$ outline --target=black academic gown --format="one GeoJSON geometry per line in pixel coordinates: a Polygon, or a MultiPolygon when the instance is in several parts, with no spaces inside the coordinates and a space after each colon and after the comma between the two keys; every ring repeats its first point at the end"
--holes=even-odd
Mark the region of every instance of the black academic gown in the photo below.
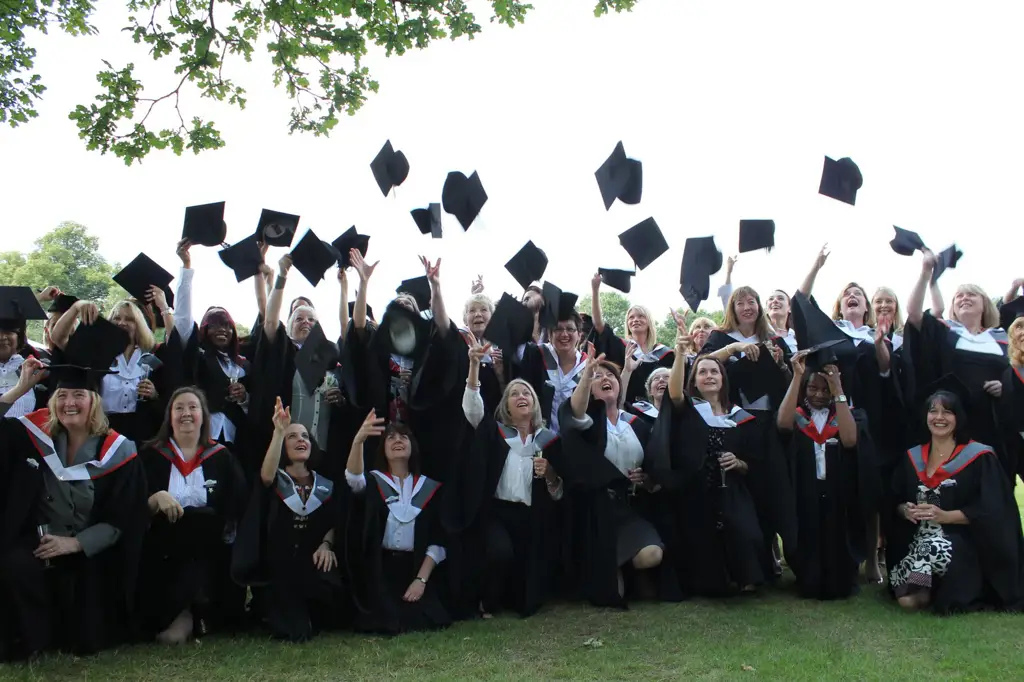
{"type": "Polygon", "coordinates": [[[663,400],[650,451],[650,469],[655,481],[663,486],[674,506],[677,532],[675,556],[683,593],[687,596],[724,596],[735,594],[738,588],[763,583],[772,576],[773,562],[768,539],[777,534],[782,537],[787,557],[797,549],[792,490],[786,474],[784,460],[771,424],[775,417],[768,412],[763,420],[741,409],[729,417],[737,426],[729,428],[714,427],[723,441],[713,449],[717,452],[731,452],[749,465],[746,476],[730,470],[723,476],[715,458],[709,455],[712,430],[688,397],[681,405],[663,400]]]}
{"type": "MultiPolygon", "coordinates": [[[[771,409],[777,408],[781,403],[791,379],[775,360],[762,342],[757,362],[753,362],[747,358],[732,358],[724,363],[729,380],[730,392],[730,400],[737,405],[742,405],[744,398],[751,403],[767,395],[771,409]]],[[[735,342],[735,338],[722,331],[713,330],[698,355],[706,355],[722,349],[735,342]]],[[[780,337],[772,337],[773,343],[782,350],[785,365],[790,362],[791,355],[788,344],[780,337]]]]}
{"type": "MultiPolygon", "coordinates": [[[[552,377],[560,371],[557,357],[552,347],[546,344],[537,344],[532,342],[524,345],[522,359],[516,364],[515,371],[516,378],[526,381],[531,385],[539,397],[542,415],[547,422],[551,423],[552,411],[554,401],[555,389],[552,377]]],[[[580,352],[578,361],[567,377],[573,386],[577,385],[585,365],[587,356],[586,352],[580,352]]]]}
{"type": "Polygon", "coordinates": [[[1007,454],[1011,469],[1018,476],[1024,475],[1024,369],[1008,366],[1004,372],[1002,379],[1002,397],[999,403],[1000,410],[998,414],[999,424],[1007,450],[1007,454]]]}
{"type": "Polygon", "coordinates": [[[385,528],[390,512],[387,501],[398,494],[382,479],[390,474],[373,471],[366,475],[367,486],[362,495],[362,503],[354,505],[347,541],[354,596],[357,609],[356,626],[359,630],[384,634],[392,634],[445,627],[453,621],[444,603],[446,594],[444,568],[447,560],[433,569],[421,599],[417,602],[406,602],[402,598],[419,571],[429,546],[447,544],[439,517],[441,484],[426,477],[416,477],[417,485],[422,479],[422,486],[413,497],[412,504],[418,511],[414,521],[414,548],[412,552],[393,552],[382,548],[385,528]]]}
{"type": "Polygon", "coordinates": [[[37,499],[43,489],[44,456],[53,452],[54,445],[47,431],[48,410],[43,409],[19,419],[0,419],[0,448],[6,461],[0,481],[0,577],[10,610],[4,615],[11,627],[8,632],[20,640],[15,647],[26,653],[57,647],[83,656],[131,639],[134,635],[133,618],[135,590],[140,552],[146,521],[146,480],[133,443],[112,431],[104,438],[98,453],[99,466],[84,467],[94,484],[94,503],[89,524],[107,523],[121,531],[117,543],[91,558],[79,553],[53,559],[49,569],[31,553],[39,544],[36,514],[37,499]]]}
{"type": "MultiPolygon", "coordinates": [[[[442,520],[449,542],[448,570],[460,617],[475,614],[481,601],[490,613],[508,605],[525,617],[536,613],[550,593],[558,564],[561,521],[557,504],[551,498],[544,479],[534,479],[531,491],[531,505],[515,504],[495,499],[495,493],[510,450],[507,439],[520,438],[516,430],[497,422],[487,412],[459,452],[452,468],[442,506],[442,520]],[[488,551],[495,552],[495,542],[507,536],[512,556],[488,562],[488,551]]],[[[534,436],[534,443],[557,473],[561,464],[561,442],[558,436],[543,427],[534,436]]]]}
{"type": "Polygon", "coordinates": [[[794,430],[779,430],[785,446],[795,499],[798,530],[798,551],[787,553],[801,596],[823,600],[846,598],[855,593],[859,566],[867,554],[866,537],[872,511],[878,506],[881,491],[878,485],[876,458],[864,415],[858,409],[854,414],[858,429],[856,445],[849,449],[839,441],[839,424],[833,409],[823,430],[819,433],[814,422],[803,409],[798,408],[794,430]],[[816,473],[815,443],[825,446],[825,480],[818,480],[816,473]]]}
{"type": "MultiPolygon", "coordinates": [[[[202,466],[204,480],[207,484],[207,505],[201,508],[186,507],[182,518],[171,524],[163,514],[152,515],[143,548],[138,601],[144,626],[151,635],[165,630],[183,609],[190,608],[197,626],[201,621],[213,628],[230,628],[239,626],[244,612],[245,591],[230,581],[230,562],[233,536],[244,511],[249,491],[241,468],[230,449],[220,443],[211,443],[197,452],[193,461],[202,466]]],[[[146,473],[149,496],[168,489],[171,471],[177,456],[168,443],[142,451],[140,457],[146,473]]],[[[203,635],[203,627],[196,627],[197,631],[203,635]]]]}
{"type": "Polygon", "coordinates": [[[907,324],[905,341],[912,353],[916,387],[923,393],[917,395],[915,405],[922,405],[928,396],[924,394],[929,386],[946,374],[954,373],[970,392],[969,400],[964,406],[968,415],[968,427],[971,438],[991,445],[1008,475],[1012,475],[1014,466],[1006,447],[998,423],[1001,399],[994,398],[982,389],[984,382],[994,380],[1001,381],[1008,364],[1006,337],[1002,330],[992,330],[1002,351],[999,355],[957,348],[959,336],[942,321],[936,319],[926,312],[922,317],[920,328],[907,324]]]}
{"type": "MultiPolygon", "coordinates": [[[[674,361],[674,351],[666,346],[656,343],[648,355],[651,359],[644,359],[631,375],[625,391],[625,401],[627,405],[637,401],[647,400],[645,383],[653,371],[660,367],[671,369],[674,361]]],[[[606,324],[603,332],[596,334],[596,339],[594,343],[596,353],[605,355],[606,359],[621,367],[625,366],[626,341],[615,335],[610,326],[606,324]]]]}
{"type": "MultiPolygon", "coordinates": [[[[916,446],[908,451],[903,466],[896,471],[892,482],[893,496],[898,503],[917,503],[919,491],[926,490],[938,496],[938,506],[945,510],[960,510],[968,517],[970,524],[941,526],[952,545],[951,560],[945,576],[933,581],[931,610],[944,614],[988,608],[1020,610],[1024,596],[1021,573],[1024,568],[1024,541],[1019,514],[1010,483],[990,446],[972,441],[954,450],[954,455],[930,477],[926,473],[928,445],[916,446]]],[[[917,527],[902,517],[900,523],[894,525],[888,544],[891,570],[906,556],[917,527]]]]}
{"type": "Polygon", "coordinates": [[[344,585],[344,524],[349,505],[349,490],[318,474],[314,478],[312,492],[304,503],[290,477],[280,469],[270,487],[256,483],[238,532],[232,556],[231,573],[234,582],[261,590],[263,615],[273,635],[291,641],[305,641],[322,629],[334,627],[349,614],[348,599],[344,585]],[[334,550],[340,565],[328,572],[319,571],[312,559],[328,531],[335,528],[334,550]]]}
{"type": "MultiPolygon", "coordinates": [[[[641,488],[631,497],[632,484],[604,455],[607,443],[607,414],[604,402],[592,400],[587,412],[594,422],[586,431],[565,427],[572,418],[571,400],[566,400],[560,408],[559,419],[561,424],[563,476],[572,496],[569,501],[572,506],[572,541],[577,562],[580,595],[596,606],[627,607],[624,596],[619,594],[618,580],[617,538],[615,530],[616,507],[627,506],[658,529],[655,511],[657,494],[651,495],[641,488]]],[[[665,546],[663,560],[656,572],[656,588],[661,599],[674,602],[680,598],[669,546],[665,546]]],[[[650,429],[640,418],[633,416],[629,423],[645,452],[650,429]]]]}

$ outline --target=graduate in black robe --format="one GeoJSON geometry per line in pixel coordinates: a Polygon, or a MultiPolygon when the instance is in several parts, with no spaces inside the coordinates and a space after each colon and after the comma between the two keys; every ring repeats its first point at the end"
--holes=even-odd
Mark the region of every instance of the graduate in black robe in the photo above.
{"type": "Polygon", "coordinates": [[[786,447],[795,499],[798,528],[797,552],[788,552],[801,596],[819,599],[841,599],[855,594],[859,565],[866,555],[866,526],[881,490],[871,484],[876,481],[876,466],[863,412],[859,419],[848,403],[834,355],[824,349],[797,352],[792,358],[793,380],[777,416],[778,428],[786,447]]]}
{"type": "Polygon", "coordinates": [[[1007,452],[1010,458],[1012,470],[1020,477],[1024,472],[1024,317],[1010,327],[1011,340],[1011,363],[1004,371],[1001,383],[1002,389],[999,419],[1004,441],[1007,445],[1007,452]],[[1011,337],[1014,333],[1020,336],[1019,340],[1011,337]]]}
{"type": "MultiPolygon", "coordinates": [[[[49,370],[57,392],[48,407],[15,420],[0,419],[0,448],[5,460],[0,498],[0,582],[9,608],[3,613],[16,637],[11,650],[22,656],[31,656],[52,648],[84,655],[129,639],[140,546],[145,528],[145,476],[133,442],[108,428],[96,390],[100,373],[77,367],[53,366],[49,370]]],[[[0,414],[43,378],[38,360],[30,359],[23,366],[18,386],[0,398],[0,414]]]]}
{"type": "Polygon", "coordinates": [[[597,288],[594,288],[592,303],[594,318],[594,349],[599,354],[604,354],[607,360],[621,367],[634,367],[627,377],[623,371],[626,387],[624,393],[624,405],[630,405],[635,402],[647,400],[646,382],[651,373],[660,368],[670,369],[673,363],[673,349],[656,342],[654,325],[646,308],[636,305],[630,306],[626,314],[627,338],[617,337],[611,326],[604,323],[597,288]]]}
{"type": "Polygon", "coordinates": [[[230,557],[238,523],[243,513],[249,490],[241,469],[231,450],[210,438],[210,413],[200,389],[185,387],[173,393],[168,402],[168,413],[157,437],[140,454],[147,478],[151,521],[144,545],[140,579],[139,606],[147,633],[166,643],[182,643],[192,636],[202,636],[213,630],[239,627],[244,613],[245,591],[230,580],[230,557]]]}
{"type": "Polygon", "coordinates": [[[441,483],[419,473],[419,447],[407,424],[393,422],[385,428],[383,419],[371,410],[353,441],[346,469],[346,481],[361,503],[354,505],[348,528],[347,547],[355,602],[357,607],[356,626],[358,630],[386,634],[441,628],[449,625],[452,619],[445,604],[445,578],[439,568],[446,559],[444,536],[439,516],[441,483]],[[380,439],[374,469],[364,474],[364,443],[371,437],[380,439]]]}
{"type": "Polygon", "coordinates": [[[563,476],[574,495],[574,541],[579,565],[581,595],[595,605],[626,608],[626,582],[622,568],[630,568],[636,572],[635,594],[657,594],[664,599],[678,598],[678,589],[668,563],[663,567],[665,545],[651,517],[651,497],[655,496],[653,482],[643,468],[649,428],[637,417],[618,409],[619,394],[622,389],[618,368],[597,354],[590,343],[586,364],[573,395],[560,408],[561,435],[563,442],[563,476]]]}
{"type": "Polygon", "coordinates": [[[673,547],[683,592],[687,596],[727,596],[741,592],[752,592],[771,577],[773,561],[767,538],[776,533],[782,537],[787,554],[797,549],[786,506],[791,504],[792,497],[775,438],[754,415],[728,402],[728,377],[720,360],[712,357],[699,357],[691,370],[687,393],[682,388],[683,362],[678,352],[668,387],[669,399],[663,401],[650,450],[650,467],[655,482],[663,487],[674,508],[677,532],[673,547]]]}
{"type": "Polygon", "coordinates": [[[930,436],[929,441],[908,450],[904,464],[893,477],[892,490],[902,522],[895,525],[889,538],[890,588],[902,607],[911,610],[928,608],[942,614],[987,608],[1020,610],[1024,593],[1021,576],[1024,565],[1024,537],[1012,487],[991,447],[968,438],[969,422],[960,396],[969,393],[957,379],[949,375],[939,381],[953,389],[936,391],[926,402],[926,421],[930,436]]]}
{"type": "Polygon", "coordinates": [[[319,456],[305,426],[291,423],[290,411],[279,400],[275,406],[274,431],[260,474],[260,480],[248,504],[234,547],[231,570],[234,581],[261,591],[260,608],[273,636],[290,641],[306,641],[320,631],[335,627],[350,614],[350,596],[346,592],[339,560],[343,538],[343,516],[348,506],[347,486],[336,486],[332,480],[318,474],[311,458],[319,456]]]}
{"type": "Polygon", "coordinates": [[[514,380],[505,388],[496,417],[487,413],[478,382],[480,358],[487,350],[476,343],[469,351],[470,367],[463,402],[464,417],[474,432],[453,463],[441,515],[449,538],[450,572],[464,614],[492,614],[504,608],[512,608],[524,617],[534,614],[550,594],[558,567],[560,518],[555,506],[564,497],[564,485],[558,474],[561,444],[558,436],[544,426],[537,394],[525,380],[514,380]]]}

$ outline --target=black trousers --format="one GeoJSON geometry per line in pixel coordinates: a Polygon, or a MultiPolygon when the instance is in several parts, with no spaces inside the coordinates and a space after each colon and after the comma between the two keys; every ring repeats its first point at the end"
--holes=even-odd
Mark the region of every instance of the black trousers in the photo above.
{"type": "Polygon", "coordinates": [[[46,568],[44,562],[34,557],[30,548],[16,547],[4,553],[0,560],[0,580],[12,612],[10,620],[14,628],[13,639],[19,640],[22,654],[31,654],[57,648],[81,655],[92,654],[109,642],[103,586],[103,577],[98,561],[80,554],[51,559],[51,566],[46,568]]]}
{"type": "Polygon", "coordinates": [[[484,609],[492,614],[505,606],[522,612],[526,604],[526,584],[529,571],[528,562],[532,538],[531,529],[531,508],[525,505],[496,499],[491,502],[490,517],[485,529],[485,562],[486,568],[483,587],[484,609]]]}

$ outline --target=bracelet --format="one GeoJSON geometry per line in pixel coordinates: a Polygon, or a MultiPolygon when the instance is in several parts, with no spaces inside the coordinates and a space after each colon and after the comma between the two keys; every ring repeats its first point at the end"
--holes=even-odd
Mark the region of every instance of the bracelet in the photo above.
{"type": "Polygon", "coordinates": [[[286,282],[286,277],[282,275],[278,275],[275,281],[274,288],[278,290],[284,290],[286,282]]]}
{"type": "Polygon", "coordinates": [[[327,545],[329,551],[333,551],[333,544],[331,541],[325,540],[323,541],[322,541],[321,545],[327,545]]]}
{"type": "Polygon", "coordinates": [[[418,581],[425,585],[427,584],[427,579],[419,576],[414,577],[414,581],[418,581]]]}
{"type": "Polygon", "coordinates": [[[467,377],[466,386],[469,388],[473,390],[478,390],[482,384],[478,381],[474,383],[471,383],[467,377]]]}

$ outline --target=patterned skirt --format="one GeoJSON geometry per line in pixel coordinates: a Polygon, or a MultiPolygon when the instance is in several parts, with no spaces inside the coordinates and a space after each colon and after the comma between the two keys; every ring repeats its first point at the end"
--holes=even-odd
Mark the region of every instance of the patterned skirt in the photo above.
{"type": "Polygon", "coordinates": [[[922,521],[911,542],[907,554],[890,572],[890,585],[897,598],[923,590],[930,590],[933,585],[933,578],[945,576],[952,558],[952,543],[945,535],[940,525],[931,521],[922,521]]]}

